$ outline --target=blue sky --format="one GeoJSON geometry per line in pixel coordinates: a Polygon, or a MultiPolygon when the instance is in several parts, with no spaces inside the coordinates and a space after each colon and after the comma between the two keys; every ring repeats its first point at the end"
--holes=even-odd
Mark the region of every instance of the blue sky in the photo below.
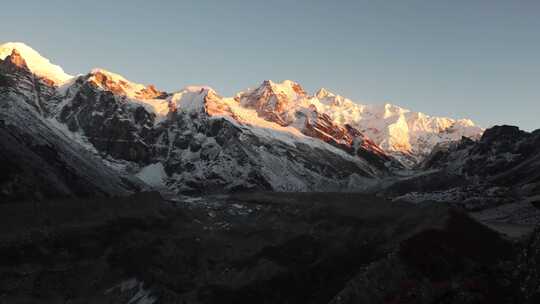
{"type": "Polygon", "coordinates": [[[390,102],[416,111],[459,118],[468,117],[485,127],[497,124],[514,124],[530,131],[540,127],[540,1],[507,0],[399,1],[181,1],[65,1],[49,0],[45,1],[11,1],[2,4],[0,42],[20,41],[28,44],[72,74],[84,73],[95,67],[101,67],[121,74],[132,81],[155,84],[158,88],[173,91],[191,84],[209,84],[224,96],[257,85],[265,79],[279,80],[292,79],[303,85],[311,93],[321,86],[360,102],[378,103],[390,102]]]}

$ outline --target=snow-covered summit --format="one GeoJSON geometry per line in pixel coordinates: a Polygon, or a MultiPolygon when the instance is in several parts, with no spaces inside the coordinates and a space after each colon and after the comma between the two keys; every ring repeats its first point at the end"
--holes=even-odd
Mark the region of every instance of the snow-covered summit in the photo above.
{"type": "Polygon", "coordinates": [[[53,64],[46,58],[30,47],[23,43],[19,42],[9,42],[0,45],[0,59],[4,60],[4,59],[12,54],[13,50],[17,50],[18,52],[25,61],[30,71],[36,75],[52,81],[57,85],[59,85],[71,79],[73,76],[66,74],[61,67],[53,64]]]}
{"type": "Polygon", "coordinates": [[[328,97],[332,97],[336,95],[334,94],[325,88],[321,88],[315,93],[315,97],[317,97],[319,99],[323,99],[328,97]]]}
{"type": "Polygon", "coordinates": [[[218,95],[211,87],[207,86],[188,86],[183,89],[179,91],[174,93],[170,96],[168,100],[169,104],[169,110],[173,112],[179,111],[188,113],[193,112],[199,112],[205,109],[205,103],[207,95],[218,95]]]}
{"type": "Polygon", "coordinates": [[[289,125],[294,122],[294,118],[296,111],[301,104],[307,100],[307,94],[303,88],[297,83],[290,80],[286,80],[280,83],[277,83],[270,80],[265,80],[260,86],[255,89],[251,89],[237,94],[235,98],[242,107],[255,110],[259,116],[269,121],[274,122],[283,126],[289,125]]]}
{"type": "Polygon", "coordinates": [[[258,88],[238,94],[236,98],[242,106],[255,109],[260,116],[285,126],[298,124],[298,119],[309,115],[315,111],[321,115],[326,115],[332,123],[338,126],[352,126],[366,135],[387,152],[399,158],[405,163],[412,165],[428,154],[435,145],[442,142],[459,140],[464,137],[478,138],[484,130],[477,126],[469,119],[455,119],[431,116],[420,112],[415,112],[390,103],[378,104],[361,104],[322,88],[313,95],[307,94],[301,86],[295,82],[287,81],[280,83],[265,81],[258,88]],[[297,113],[305,113],[298,117],[297,113]]]}
{"type": "Polygon", "coordinates": [[[417,160],[427,155],[435,145],[441,142],[460,140],[462,136],[474,138],[481,136],[483,129],[475,124],[469,119],[456,119],[432,116],[420,112],[416,112],[388,103],[367,105],[353,102],[336,94],[326,92],[322,94],[318,94],[323,99],[316,98],[321,103],[318,108],[340,124],[349,124],[356,127],[368,136],[389,153],[408,155],[417,160]]]}

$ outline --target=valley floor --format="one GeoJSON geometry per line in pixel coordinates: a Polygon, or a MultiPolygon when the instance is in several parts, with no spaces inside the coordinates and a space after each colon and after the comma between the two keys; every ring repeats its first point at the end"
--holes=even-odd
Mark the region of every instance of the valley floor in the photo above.
{"type": "Polygon", "coordinates": [[[0,303],[359,303],[525,303],[535,295],[518,289],[531,267],[519,272],[514,271],[536,257],[521,258],[521,244],[503,237],[462,212],[442,204],[414,205],[387,201],[374,196],[352,193],[281,193],[260,192],[164,199],[157,193],[142,193],[122,198],[73,199],[6,204],[0,205],[0,303]]]}

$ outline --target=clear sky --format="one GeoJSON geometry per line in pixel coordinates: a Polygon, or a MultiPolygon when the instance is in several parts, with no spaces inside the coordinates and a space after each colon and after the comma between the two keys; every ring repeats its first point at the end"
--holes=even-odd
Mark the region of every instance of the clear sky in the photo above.
{"type": "Polygon", "coordinates": [[[123,75],[133,81],[155,85],[162,90],[173,91],[191,84],[207,84],[226,96],[243,89],[256,86],[265,79],[279,80],[290,79],[299,82],[311,93],[321,86],[360,102],[377,103],[390,102],[416,111],[459,118],[470,118],[485,127],[497,124],[514,124],[528,130],[540,128],[540,1],[503,0],[345,1],[256,1],[223,0],[219,1],[152,1],[148,0],[116,1],[88,1],[66,0],[28,1],[20,0],[2,3],[0,42],[19,41],[26,43],[72,74],[85,73],[95,67],[101,67],[123,75]]]}

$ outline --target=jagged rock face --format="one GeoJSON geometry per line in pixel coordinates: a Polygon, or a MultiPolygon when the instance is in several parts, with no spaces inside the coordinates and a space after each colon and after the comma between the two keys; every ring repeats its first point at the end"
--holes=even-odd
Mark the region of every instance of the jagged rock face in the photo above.
{"type": "Polygon", "coordinates": [[[167,97],[167,93],[160,91],[153,85],[149,85],[145,87],[145,88],[138,92],[137,97],[143,99],[158,99],[167,97]]]}
{"type": "Polygon", "coordinates": [[[148,111],[143,106],[130,102],[126,96],[114,94],[115,88],[120,90],[120,88],[109,83],[113,87],[113,91],[104,91],[97,87],[94,81],[95,78],[105,81],[101,76],[91,75],[89,77],[80,79],[71,89],[72,96],[67,104],[65,104],[57,117],[59,121],[65,123],[72,132],[82,132],[88,141],[92,143],[96,149],[115,158],[140,163],[147,163],[151,157],[150,136],[155,120],[155,114],[148,111]]]}
{"type": "Polygon", "coordinates": [[[55,94],[55,90],[47,79],[39,77],[32,73],[28,68],[25,60],[20,55],[18,51],[13,50],[12,53],[3,60],[0,59],[0,85],[2,92],[12,94],[22,99],[26,103],[35,109],[39,113],[43,115],[47,115],[52,111],[55,106],[55,102],[51,100],[55,94]]]}
{"type": "Polygon", "coordinates": [[[495,126],[485,131],[481,139],[482,142],[487,143],[492,143],[499,142],[503,144],[507,144],[507,143],[511,144],[516,142],[520,140],[527,135],[527,132],[521,130],[515,126],[509,126],[505,125],[503,126],[495,126]]]}
{"type": "MultiPolygon", "coordinates": [[[[95,76],[91,75],[85,79],[81,79],[68,90],[69,100],[63,106],[58,119],[67,124],[72,131],[80,132],[100,151],[117,159],[136,162],[142,165],[161,162],[168,177],[167,187],[178,192],[217,192],[256,189],[291,191],[324,190],[338,190],[362,184],[366,178],[373,178],[387,173],[386,163],[389,159],[371,152],[371,147],[357,130],[331,125],[326,126],[313,120],[305,125],[325,127],[336,136],[341,136],[338,142],[333,138],[322,142],[320,136],[307,137],[288,133],[292,130],[273,131],[257,125],[250,125],[251,120],[244,121],[232,107],[239,106],[237,101],[223,98],[207,87],[189,87],[179,92],[167,96],[167,100],[154,100],[150,102],[167,104],[167,113],[151,112],[147,106],[147,100],[131,98],[109,91],[108,87],[118,88],[117,84],[94,82],[95,76]],[[326,142],[338,148],[329,147],[326,142]]],[[[139,86],[133,84],[119,83],[122,88],[139,86]]],[[[264,120],[270,127],[276,124],[264,120]]]]}
{"type": "MultiPolygon", "coordinates": [[[[294,125],[298,119],[299,113],[304,116],[312,116],[316,112],[317,119],[312,119],[311,122],[323,121],[325,125],[332,124],[331,128],[324,128],[339,132],[339,128],[347,125],[356,129],[375,144],[386,154],[399,159],[404,165],[411,167],[415,165],[430,153],[431,149],[438,143],[458,140],[463,136],[478,139],[483,131],[471,121],[466,119],[458,120],[440,117],[432,117],[421,113],[413,112],[391,104],[379,105],[364,105],[355,103],[348,99],[332,93],[325,89],[320,89],[314,96],[310,96],[297,84],[291,81],[276,83],[265,81],[259,88],[238,94],[236,98],[242,105],[256,110],[260,116],[284,126],[294,125]]],[[[321,137],[323,140],[329,136],[321,132],[312,132],[318,125],[308,125],[306,133],[321,137]]]]}
{"type": "Polygon", "coordinates": [[[301,86],[296,83],[289,81],[284,82],[285,86],[281,86],[274,83],[272,81],[266,80],[261,85],[261,86],[252,92],[243,93],[236,97],[241,104],[249,108],[255,109],[259,115],[265,119],[279,124],[283,126],[289,125],[294,121],[294,117],[290,114],[290,107],[296,100],[307,96],[307,95],[301,86]]]}
{"type": "Polygon", "coordinates": [[[140,189],[141,185],[105,166],[100,159],[96,157],[53,125],[47,118],[50,109],[55,107],[52,97],[56,90],[31,73],[21,61],[12,57],[0,63],[0,77],[3,81],[0,85],[0,163],[2,163],[2,174],[0,178],[0,201],[7,202],[14,200],[39,199],[62,196],[87,195],[116,195],[127,194],[134,190],[140,189]]]}
{"type": "Polygon", "coordinates": [[[392,104],[374,105],[359,104],[339,95],[334,94],[324,89],[320,89],[315,96],[317,105],[320,111],[327,114],[336,122],[342,124],[349,124],[358,129],[371,139],[387,153],[397,158],[408,166],[413,167],[425,158],[437,144],[459,140],[463,135],[477,140],[484,131],[468,119],[461,119],[457,120],[443,117],[434,117],[418,112],[411,111],[392,104]]]}
{"type": "Polygon", "coordinates": [[[235,123],[229,119],[209,116],[205,111],[188,113],[176,111],[167,122],[161,123],[156,131],[159,139],[155,144],[157,157],[164,163],[166,173],[171,177],[169,184],[176,192],[216,192],[246,190],[273,190],[280,191],[335,190],[344,189],[355,185],[359,187],[365,179],[377,176],[380,172],[358,159],[323,147],[317,148],[306,143],[298,142],[293,144],[256,134],[256,130],[235,123]]]}
{"type": "Polygon", "coordinates": [[[499,216],[501,220],[519,224],[530,224],[538,216],[534,206],[540,194],[540,131],[529,133],[512,126],[497,126],[486,130],[481,139],[476,142],[464,137],[462,141],[436,147],[432,153],[420,166],[426,172],[398,181],[386,189],[386,193],[397,200],[414,201],[440,201],[453,203],[470,210],[479,210],[500,207],[497,213],[502,214],[509,213],[511,209],[506,210],[502,205],[513,203],[523,211],[516,215],[508,216],[504,218],[499,216]]]}
{"type": "Polygon", "coordinates": [[[13,66],[13,70],[17,68],[26,69],[24,70],[29,70],[24,59],[21,56],[19,52],[15,49],[13,49],[11,55],[5,58],[5,62],[6,66],[12,65],[13,66]]]}
{"type": "Polygon", "coordinates": [[[95,69],[86,76],[86,81],[90,83],[95,87],[107,91],[109,91],[116,95],[126,96],[128,97],[140,99],[154,99],[165,98],[167,94],[158,90],[152,85],[144,86],[139,84],[135,84],[130,82],[121,76],[101,69],[95,69]]]}
{"type": "Polygon", "coordinates": [[[305,118],[305,123],[301,131],[305,135],[322,140],[351,154],[367,159],[375,164],[382,169],[388,164],[400,168],[400,164],[387,154],[377,145],[358,130],[346,123],[343,127],[335,124],[327,114],[320,114],[312,107],[307,115],[302,112],[297,112],[297,116],[305,118]]]}
{"type": "Polygon", "coordinates": [[[100,87],[105,88],[112,93],[120,95],[120,94],[125,95],[125,90],[124,88],[128,86],[128,82],[122,80],[117,82],[112,79],[107,75],[100,71],[94,72],[96,73],[91,73],[88,78],[88,81],[95,85],[96,87],[100,87]]]}
{"type": "Polygon", "coordinates": [[[309,97],[300,85],[291,81],[285,81],[281,84],[277,84],[270,81],[264,81],[259,88],[239,95],[235,98],[242,106],[255,109],[260,116],[269,121],[274,122],[282,126],[291,126],[296,128],[302,133],[307,136],[319,139],[343,150],[350,154],[368,158],[380,168],[384,168],[387,163],[397,167],[401,166],[360,131],[348,124],[338,125],[327,113],[321,113],[316,106],[308,101],[309,97]]]}
{"type": "Polygon", "coordinates": [[[433,153],[431,157],[427,159],[423,167],[427,169],[436,168],[444,168],[470,177],[478,176],[496,181],[501,180],[513,184],[532,182],[537,182],[540,176],[537,172],[540,168],[540,131],[531,133],[525,132],[514,126],[496,126],[486,130],[480,141],[476,142],[465,139],[459,143],[451,146],[446,150],[441,150],[433,153]]]}

